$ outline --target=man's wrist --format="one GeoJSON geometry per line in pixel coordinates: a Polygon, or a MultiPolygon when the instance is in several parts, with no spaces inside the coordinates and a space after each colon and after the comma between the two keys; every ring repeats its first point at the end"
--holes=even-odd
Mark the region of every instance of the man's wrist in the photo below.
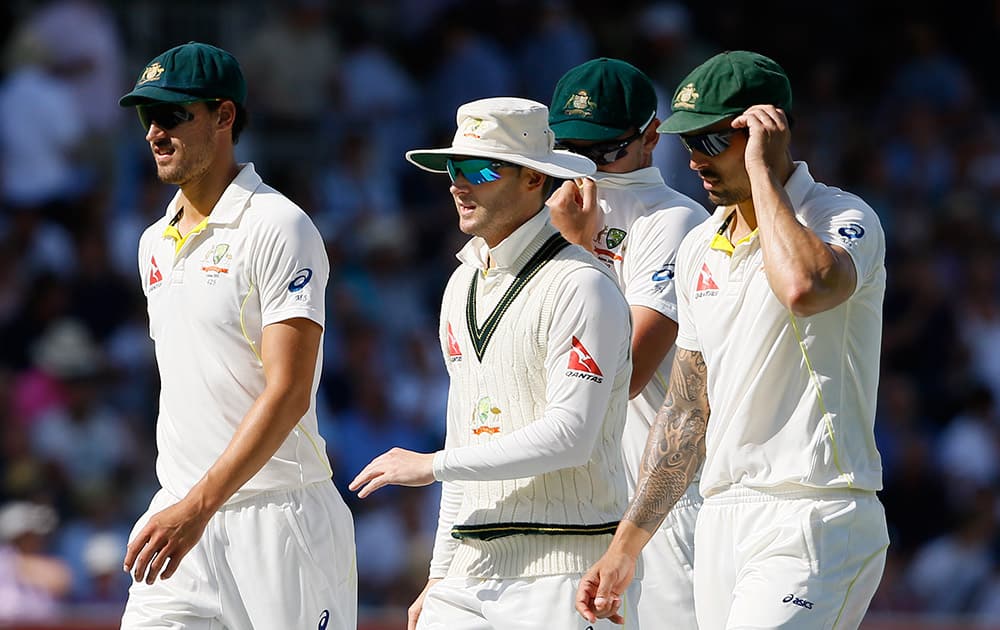
{"type": "Polygon", "coordinates": [[[652,534],[630,520],[622,520],[617,529],[614,537],[609,546],[609,552],[614,552],[621,553],[635,560],[637,560],[643,548],[652,536],[652,534]]]}
{"type": "Polygon", "coordinates": [[[432,465],[432,472],[433,476],[436,481],[444,481],[443,477],[444,473],[445,459],[445,450],[440,450],[433,454],[432,465]]]}

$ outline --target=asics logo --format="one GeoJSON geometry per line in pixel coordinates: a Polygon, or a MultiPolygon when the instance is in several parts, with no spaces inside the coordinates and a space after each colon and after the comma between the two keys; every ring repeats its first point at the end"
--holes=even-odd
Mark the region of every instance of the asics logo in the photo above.
{"type": "Polygon", "coordinates": [[[812,610],[814,605],[813,602],[797,597],[792,594],[789,594],[782,599],[782,603],[791,603],[794,605],[802,607],[809,610],[812,610]]]}
{"type": "Polygon", "coordinates": [[[288,291],[294,293],[302,290],[310,281],[313,275],[313,271],[309,268],[303,268],[296,272],[296,275],[288,286],[288,291]]]}

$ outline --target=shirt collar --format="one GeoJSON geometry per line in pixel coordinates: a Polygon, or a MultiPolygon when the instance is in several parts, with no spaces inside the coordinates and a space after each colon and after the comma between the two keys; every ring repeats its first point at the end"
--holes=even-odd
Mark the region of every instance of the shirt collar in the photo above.
{"type": "MultiPolygon", "coordinates": [[[[236,220],[242,213],[254,193],[262,183],[261,177],[256,173],[253,163],[248,162],[242,166],[238,174],[226,188],[207,219],[207,224],[229,224],[236,220]]],[[[165,210],[168,223],[172,221],[179,211],[178,204],[181,194],[179,189],[165,210]]]]}
{"type": "Polygon", "coordinates": [[[610,188],[627,188],[639,185],[645,185],[649,186],[658,185],[664,185],[664,181],[661,173],[659,169],[655,167],[648,167],[625,173],[610,173],[598,171],[591,176],[601,187],[610,188]]]}
{"type": "Polygon", "coordinates": [[[554,229],[549,224],[549,213],[547,207],[543,207],[537,214],[520,226],[506,238],[493,248],[489,248],[483,238],[477,236],[472,238],[456,255],[462,263],[476,267],[482,270],[492,269],[505,270],[511,267],[522,258],[525,251],[540,233],[547,228],[554,233],[554,229]]]}

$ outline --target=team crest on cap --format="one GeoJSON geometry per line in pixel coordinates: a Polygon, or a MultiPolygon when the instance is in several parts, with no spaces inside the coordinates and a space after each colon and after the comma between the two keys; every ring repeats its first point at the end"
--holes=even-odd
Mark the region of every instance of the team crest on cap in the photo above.
{"type": "Polygon", "coordinates": [[[593,116],[593,111],[597,105],[596,101],[591,97],[586,90],[580,89],[569,97],[565,103],[563,113],[567,115],[573,115],[585,117],[589,117],[593,116]]]}
{"type": "Polygon", "coordinates": [[[480,131],[485,122],[483,119],[470,117],[463,121],[461,130],[464,137],[469,137],[477,139],[481,139],[480,131]]]}
{"type": "Polygon", "coordinates": [[[689,83],[679,90],[675,98],[673,104],[674,109],[695,109],[697,100],[700,96],[693,83],[689,83]]]}
{"type": "Polygon", "coordinates": [[[141,85],[151,81],[158,80],[163,73],[164,69],[159,62],[154,62],[145,68],[136,85],[141,85]]]}

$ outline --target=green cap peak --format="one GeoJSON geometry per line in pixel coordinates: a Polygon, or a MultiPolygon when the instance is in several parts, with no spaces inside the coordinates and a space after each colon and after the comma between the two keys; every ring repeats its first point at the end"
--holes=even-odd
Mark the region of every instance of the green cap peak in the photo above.
{"type": "Polygon", "coordinates": [[[738,115],[753,105],[771,104],[790,114],[792,106],[792,94],[789,80],[783,69],[773,60],[757,53],[746,51],[727,51],[714,56],[694,69],[681,81],[675,92],[671,105],[672,115],[658,128],[658,132],[681,134],[703,129],[729,117],[738,115]]]}

